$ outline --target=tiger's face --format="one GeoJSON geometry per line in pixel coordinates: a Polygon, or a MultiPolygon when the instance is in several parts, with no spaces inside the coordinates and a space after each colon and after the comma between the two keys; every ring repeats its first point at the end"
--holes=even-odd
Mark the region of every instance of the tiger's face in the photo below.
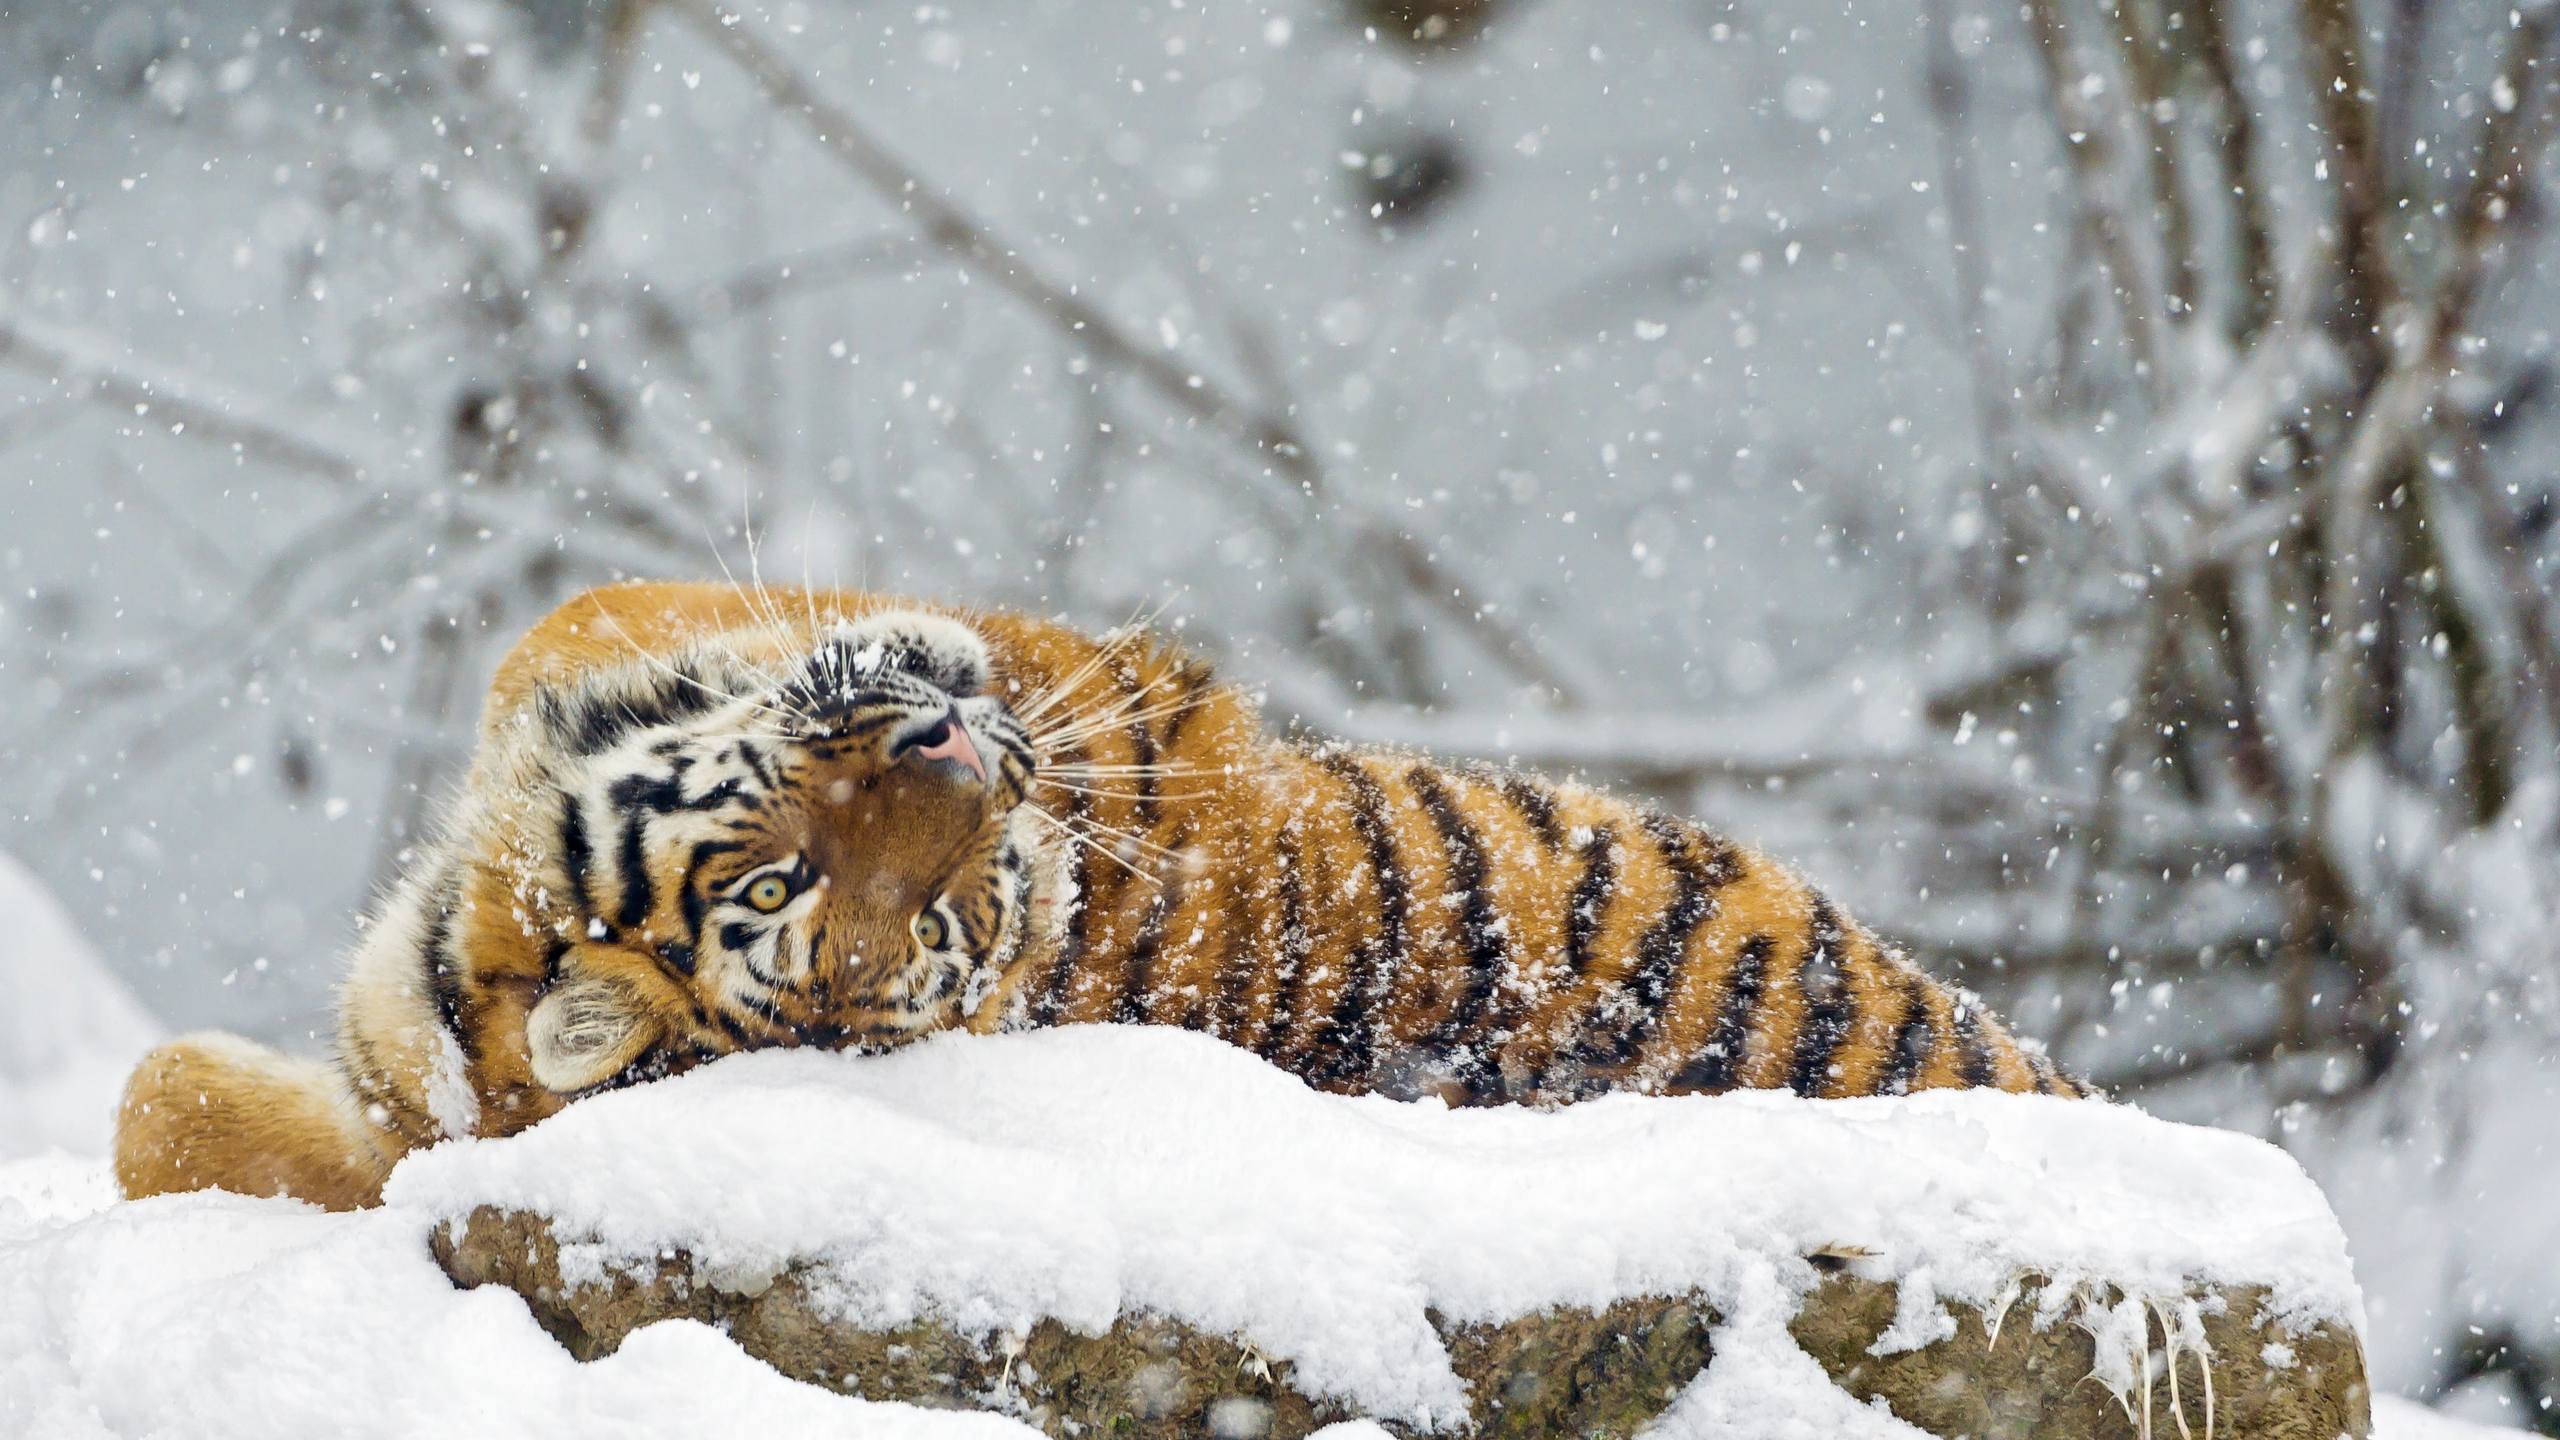
{"type": "Polygon", "coordinates": [[[1026,802],[1036,761],[1026,730],[990,690],[986,645],[957,620],[898,610],[835,626],[795,649],[757,631],[541,698],[539,719],[556,754],[554,835],[529,837],[560,883],[542,885],[542,909],[558,916],[552,978],[526,1025],[536,1079],[567,1094],[610,1081],[637,1062],[664,1064],[765,1045],[887,1046],[951,1024],[973,1009],[1023,942],[1035,854],[1026,802]]]}

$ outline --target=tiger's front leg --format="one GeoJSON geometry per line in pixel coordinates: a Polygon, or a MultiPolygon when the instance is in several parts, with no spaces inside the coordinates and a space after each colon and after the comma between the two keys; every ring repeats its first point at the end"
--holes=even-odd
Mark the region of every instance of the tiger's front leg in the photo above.
{"type": "Polygon", "coordinates": [[[256,1196],[291,1196],[337,1211],[376,1205],[392,1160],[334,1067],[287,1056],[239,1037],[209,1032],[185,1036],[156,1049],[140,1063],[127,1086],[117,1121],[113,1162],[119,1187],[126,1198],[211,1189],[256,1196]]]}

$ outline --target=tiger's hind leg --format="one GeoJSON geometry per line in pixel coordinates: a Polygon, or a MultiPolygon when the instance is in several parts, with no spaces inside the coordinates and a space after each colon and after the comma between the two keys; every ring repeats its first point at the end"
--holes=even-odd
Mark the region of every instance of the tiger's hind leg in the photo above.
{"type": "Polygon", "coordinates": [[[291,1057],[234,1036],[201,1032],[174,1040],[147,1055],[129,1080],[118,1117],[113,1158],[119,1187],[127,1198],[209,1189],[261,1196],[291,1196],[339,1211],[376,1205],[391,1162],[339,1075],[331,1066],[291,1057]]]}

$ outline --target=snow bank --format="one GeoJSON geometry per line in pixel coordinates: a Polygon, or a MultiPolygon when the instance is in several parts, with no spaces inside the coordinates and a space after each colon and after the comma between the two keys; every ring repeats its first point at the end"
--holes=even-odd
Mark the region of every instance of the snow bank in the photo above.
{"type": "Polygon", "coordinates": [[[0,1160],[57,1148],[79,1154],[103,1155],[109,1146],[116,1098],[131,1067],[161,1032],[102,960],[76,932],[64,907],[15,858],[0,852],[0,913],[12,918],[0,931],[0,1019],[0,1160]]]}
{"type": "MultiPolygon", "coordinates": [[[[1822,1249],[1864,1251],[1860,1269],[1944,1299],[1993,1306],[2022,1271],[2176,1297],[2193,1285],[2265,1285],[2288,1320],[2360,1322],[2343,1238],[2319,1192],[2291,1159],[2254,1139],[2156,1121],[2128,1108],[1988,1093],[1817,1103],[1774,1094],[1679,1100],[1613,1098],[1556,1112],[1469,1111],[1318,1095],[1242,1051],[1178,1030],[1086,1027],[990,1039],[948,1035],[882,1058],[771,1051],[585,1102],[516,1139],[450,1145],[411,1158],[392,1178],[390,1203],[420,1216],[460,1218],[479,1206],[542,1212],[597,1268],[679,1250],[744,1287],[796,1263],[816,1265],[845,1324],[876,1329],[930,1316],[965,1329],[1023,1329],[1043,1316],[1098,1330],[1125,1308],[1153,1310],[1292,1358],[1303,1381],[1368,1413],[1425,1425],[1463,1412],[1465,1395],[1426,1313],[1492,1324],[1563,1304],[1596,1308],[1623,1296],[1700,1293],[1722,1314],[1717,1364],[1670,1418],[1702,1434],[1785,1393],[1838,1395],[1783,1329],[1822,1249]]],[[[1806,1434],[1916,1434],[1862,1412],[1802,1414],[1806,1434]]],[[[1936,1313],[1914,1306],[1911,1342],[1932,1339],[1936,1313]]]]}
{"type": "Polygon", "coordinates": [[[295,1203],[203,1194],[114,1206],[103,1170],[58,1159],[0,1164],[0,1435],[66,1440],[165,1436],[278,1440],[391,1434],[410,1440],[540,1434],[550,1440],[587,1436],[766,1434],[843,1436],[855,1440],[1025,1440],[1037,1433],[1003,1418],[866,1403],[786,1380],[707,1327],[676,1322],[649,1328],[607,1361],[581,1366],[553,1344],[511,1294],[457,1291],[427,1256],[417,1217],[388,1211],[332,1216],[295,1203]]]}
{"type": "Polygon", "coordinates": [[[2534,1432],[2475,1424],[2445,1416],[2418,1403],[2390,1396],[2379,1396],[2374,1403],[2374,1440],[2513,1440],[2529,1436],[2534,1432]]]}

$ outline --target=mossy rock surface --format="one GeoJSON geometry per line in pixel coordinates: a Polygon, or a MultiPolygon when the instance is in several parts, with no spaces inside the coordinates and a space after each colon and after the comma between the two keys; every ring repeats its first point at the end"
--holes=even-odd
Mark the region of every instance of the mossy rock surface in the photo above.
{"type": "Polygon", "coordinates": [[[2093,1333],[2069,1318],[2037,1325],[2042,1282],[2024,1278],[2016,1301],[1996,1318],[1964,1305],[1949,1305],[1955,1334],[1919,1348],[1878,1355],[1873,1348],[1896,1319],[1897,1287],[1844,1274],[1827,1277],[1789,1325],[1793,1337],[1842,1387],[1862,1400],[1881,1400],[1899,1417],[1932,1434],[1976,1440],[2027,1440],[2032,1437],[2206,1436],[2206,1395],[2213,1397],[2211,1435],[2239,1440],[2361,1440],[2369,1434],[2369,1397],[2361,1347],[2351,1330],[2330,1324],[2291,1331],[2273,1321],[2265,1289],[2241,1286],[2205,1297],[2198,1316],[2205,1344],[2170,1346],[2171,1323],[2153,1317],[2146,1339],[2151,1375],[2148,1430],[2138,1389],[2123,1400],[2092,1376],[2099,1350],[2093,1333]]]}
{"type": "MultiPolygon", "coordinates": [[[[1288,1360],[1156,1314],[1125,1314],[1100,1335],[1044,1320],[1023,1334],[969,1334],[929,1320],[878,1331],[832,1321],[810,1276],[795,1268],[770,1277],[709,1277],[679,1253],[636,1267],[563,1266],[559,1242],[542,1216],[483,1207],[432,1232],[433,1253],[457,1284],[515,1289],[544,1328],[582,1360],[610,1353],[638,1327],[682,1317],[713,1324],[784,1375],[866,1398],[1007,1412],[1055,1436],[1220,1437],[1224,1440],[1290,1440],[1358,1413],[1338,1400],[1300,1392],[1288,1360]]],[[[1842,1388],[1948,1440],[2034,1436],[2126,1440],[2143,1435],[2141,1394],[2120,1400],[2090,1375],[2099,1351],[2091,1332],[2067,1319],[2037,1327],[2033,1279],[1993,1333],[1983,1314],[1956,1304],[1954,1335],[1891,1355],[1871,1353],[1897,1315],[1894,1285],[1832,1273],[1811,1292],[1790,1331],[1842,1388]]],[[[1627,1299],[1600,1310],[1562,1308],[1498,1324],[1434,1323],[1472,1398],[1472,1434],[1501,1437],[1634,1437],[1713,1361],[1715,1315],[1692,1296],[1627,1299]]],[[[2205,1436],[2205,1366],[2210,1363],[2213,1435],[2228,1440],[2363,1440],[2370,1430],[2362,1353],[2352,1333],[2333,1325],[2288,1332],[2268,1317],[2264,1291],[2239,1288],[2204,1297],[2205,1358],[2182,1346],[2175,1366],[2154,1362],[2149,1435],[2179,1434],[2172,1399],[2195,1436],[2205,1436]]]]}

